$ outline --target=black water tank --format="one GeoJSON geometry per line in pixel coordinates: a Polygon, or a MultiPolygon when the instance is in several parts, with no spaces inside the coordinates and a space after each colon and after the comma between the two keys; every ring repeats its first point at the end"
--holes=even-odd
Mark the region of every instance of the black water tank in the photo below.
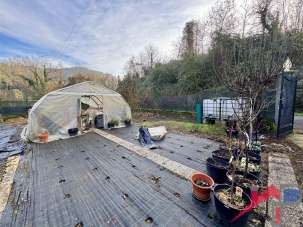
{"type": "Polygon", "coordinates": [[[98,128],[104,128],[104,115],[103,114],[101,115],[97,115],[95,118],[95,127],[98,128]]]}

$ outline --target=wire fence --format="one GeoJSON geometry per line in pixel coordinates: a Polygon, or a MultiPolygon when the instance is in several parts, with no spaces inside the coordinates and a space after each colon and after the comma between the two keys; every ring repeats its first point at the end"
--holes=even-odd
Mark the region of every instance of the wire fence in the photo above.
{"type": "Polygon", "coordinates": [[[10,115],[27,114],[28,111],[36,101],[0,101],[0,115],[5,116],[10,115]]]}
{"type": "MultiPolygon", "coordinates": [[[[233,108],[223,108],[227,105],[232,105],[226,103],[230,101],[237,97],[238,98],[236,94],[231,92],[227,89],[223,87],[218,87],[220,88],[208,89],[196,94],[184,96],[165,96],[157,98],[151,99],[142,99],[139,104],[139,108],[144,109],[150,109],[166,111],[174,111],[178,112],[183,111],[190,112],[194,112],[196,104],[203,104],[203,109],[211,108],[205,104],[205,100],[225,100],[220,108],[218,107],[220,114],[221,112],[221,108],[226,111],[221,114],[225,115],[233,115],[231,109],[233,108]]],[[[276,93],[275,88],[272,88],[267,91],[265,95],[265,99],[272,101],[268,101],[269,105],[262,113],[262,117],[269,119],[274,120],[275,110],[276,93]]],[[[208,113],[203,113],[205,117],[208,113]]]]}
{"type": "Polygon", "coordinates": [[[169,110],[174,111],[193,111],[197,103],[202,103],[204,99],[223,97],[234,97],[235,95],[223,87],[218,87],[220,88],[215,88],[206,90],[196,94],[183,96],[164,96],[156,98],[150,99],[141,99],[139,104],[140,108],[151,109],[169,110]]]}

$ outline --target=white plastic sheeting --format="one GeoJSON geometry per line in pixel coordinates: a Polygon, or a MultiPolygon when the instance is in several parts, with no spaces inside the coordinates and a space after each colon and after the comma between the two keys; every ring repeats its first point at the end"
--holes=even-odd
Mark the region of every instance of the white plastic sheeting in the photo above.
{"type": "Polygon", "coordinates": [[[160,126],[156,127],[152,127],[147,129],[149,130],[152,140],[157,141],[162,140],[165,136],[167,133],[166,127],[164,126],[160,126]]]}
{"type": "MultiPolygon", "coordinates": [[[[165,126],[158,126],[156,127],[149,127],[148,130],[150,134],[152,140],[155,141],[159,141],[163,139],[167,133],[167,130],[165,126]]],[[[139,131],[136,136],[136,139],[139,139],[139,131]]]]}
{"type": "Polygon", "coordinates": [[[25,138],[34,142],[39,142],[38,135],[47,130],[49,137],[48,141],[67,138],[69,138],[68,129],[73,128],[77,128],[79,125],[78,119],[80,115],[80,100],[86,100],[82,97],[92,96],[97,98],[103,102],[102,106],[104,118],[104,127],[107,128],[108,123],[112,121],[118,122],[117,128],[125,126],[124,122],[127,120],[131,120],[131,110],[129,106],[122,96],[118,93],[94,82],[89,81],[70,86],[56,91],[51,92],[44,96],[38,101],[34,105],[29,113],[27,129],[26,128],[25,138]]]}

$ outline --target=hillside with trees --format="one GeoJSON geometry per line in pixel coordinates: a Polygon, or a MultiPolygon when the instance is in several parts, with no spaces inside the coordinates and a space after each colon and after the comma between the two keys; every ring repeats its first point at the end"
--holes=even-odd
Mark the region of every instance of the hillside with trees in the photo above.
{"type": "Polygon", "coordinates": [[[0,101],[18,101],[37,100],[45,94],[56,89],[77,83],[89,80],[93,80],[99,82],[108,87],[113,89],[117,89],[117,80],[114,76],[97,71],[88,69],[83,67],[78,67],[64,68],[53,66],[53,65],[42,60],[27,58],[20,58],[7,61],[0,64],[0,101]]]}
{"type": "MultiPolygon", "coordinates": [[[[218,88],[224,91],[233,89],[232,84],[238,83],[243,84],[247,83],[254,84],[259,83],[258,78],[268,78],[268,81],[260,81],[264,84],[270,83],[277,78],[277,74],[283,72],[283,63],[289,58],[292,63],[292,70],[300,70],[303,65],[303,0],[287,1],[268,0],[246,1],[220,0],[214,5],[206,19],[200,21],[194,20],[187,22],[184,27],[181,37],[175,46],[175,50],[169,59],[162,58],[159,50],[154,46],[145,49],[139,56],[130,58],[126,65],[126,75],[119,82],[118,89],[134,107],[139,107],[149,102],[154,102],[152,107],[157,107],[157,101],[162,97],[185,96],[204,93],[218,88]],[[140,56],[150,56],[145,59],[140,56]],[[223,81],[224,74],[227,79],[223,81]]],[[[298,100],[303,100],[302,91],[302,77],[299,77],[298,86],[298,100]]]]}

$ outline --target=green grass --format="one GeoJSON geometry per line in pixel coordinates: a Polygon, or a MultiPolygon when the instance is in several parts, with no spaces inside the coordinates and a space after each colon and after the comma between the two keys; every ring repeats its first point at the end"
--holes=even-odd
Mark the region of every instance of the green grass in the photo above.
{"type": "Polygon", "coordinates": [[[295,116],[303,116],[303,112],[295,112],[295,116]]]}
{"type": "Polygon", "coordinates": [[[15,119],[17,119],[21,117],[26,118],[27,118],[27,114],[25,113],[22,113],[18,114],[14,114],[6,115],[2,115],[0,118],[0,122],[13,121],[15,119]]]}
{"type": "Polygon", "coordinates": [[[164,126],[171,130],[180,131],[190,133],[195,133],[222,138],[224,137],[225,133],[225,127],[221,124],[207,125],[209,124],[196,124],[196,123],[177,121],[170,120],[166,121],[146,121],[142,124],[147,127],[162,126],[164,126]]]}
{"type": "Polygon", "coordinates": [[[155,109],[143,108],[139,108],[134,111],[139,112],[148,112],[161,114],[168,115],[172,114],[173,115],[187,116],[191,116],[191,117],[193,116],[193,112],[191,111],[174,110],[169,110],[155,109]]]}

